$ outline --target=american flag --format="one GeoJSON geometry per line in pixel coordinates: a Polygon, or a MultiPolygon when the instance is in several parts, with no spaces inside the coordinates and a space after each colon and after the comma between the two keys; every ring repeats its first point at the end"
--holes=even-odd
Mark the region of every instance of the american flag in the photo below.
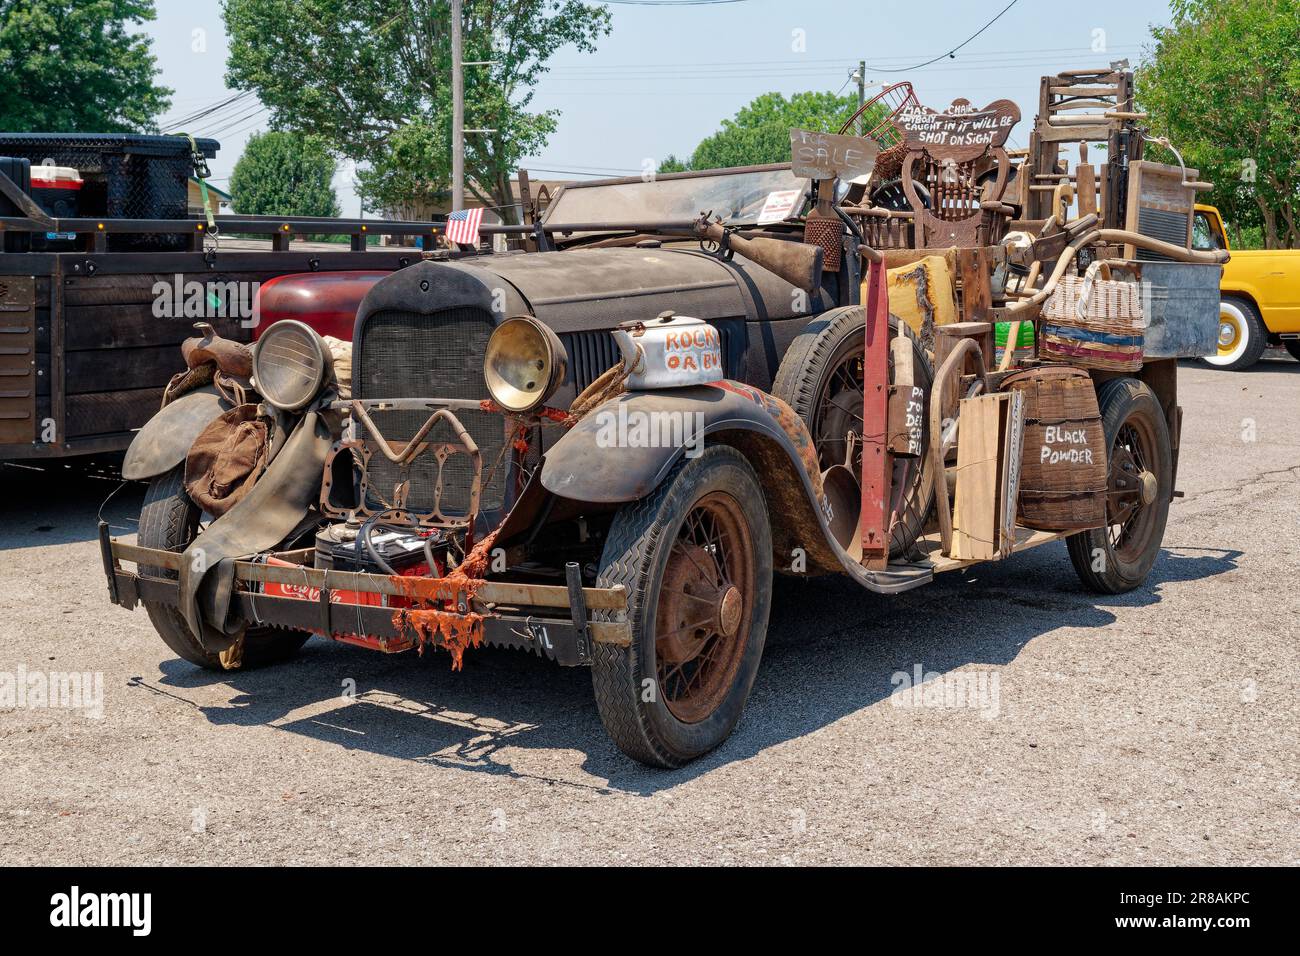
{"type": "Polygon", "coordinates": [[[482,207],[453,212],[447,216],[445,236],[449,241],[460,244],[475,246],[479,245],[479,229],[484,211],[482,207]]]}

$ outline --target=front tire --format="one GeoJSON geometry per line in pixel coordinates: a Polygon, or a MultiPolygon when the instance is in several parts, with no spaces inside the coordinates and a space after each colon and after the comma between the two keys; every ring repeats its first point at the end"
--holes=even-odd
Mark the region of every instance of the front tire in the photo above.
{"type": "Polygon", "coordinates": [[[682,460],[649,497],[622,507],[612,523],[602,556],[598,587],[626,586],[633,637],[630,647],[595,644],[592,672],[598,710],[607,732],[625,754],[650,766],[676,768],[716,748],[730,735],[741,715],[761,659],[769,615],[773,559],[769,521],[761,485],[747,460],[733,448],[715,445],[696,458],[682,460]]]}
{"type": "MultiPolygon", "coordinates": [[[[174,469],[152,479],[147,489],[140,516],[137,541],[141,547],[179,552],[190,544],[198,532],[201,512],[186,493],[183,481],[184,463],[174,469]]],[[[164,643],[182,659],[206,669],[226,670],[220,654],[208,651],[191,631],[179,609],[171,605],[143,601],[147,614],[164,643]]],[[[246,668],[261,666],[285,660],[295,655],[311,635],[305,632],[263,627],[245,630],[241,667],[246,668]]],[[[163,569],[141,567],[140,573],[155,577],[175,579],[177,573],[163,569]]]]}
{"type": "Polygon", "coordinates": [[[1117,594],[1133,590],[1145,581],[1157,557],[1163,538],[1172,491],[1172,454],[1165,414],[1151,388],[1134,378],[1111,379],[1100,387],[1098,397],[1108,451],[1107,526],[1067,537],[1068,552],[1076,572],[1083,584],[1096,593],[1117,594]]]}
{"type": "Polygon", "coordinates": [[[1259,360],[1267,346],[1268,340],[1267,330],[1255,306],[1247,300],[1232,296],[1226,296],[1221,299],[1218,352],[1203,359],[1210,365],[1230,371],[1242,370],[1254,364],[1259,360]]]}

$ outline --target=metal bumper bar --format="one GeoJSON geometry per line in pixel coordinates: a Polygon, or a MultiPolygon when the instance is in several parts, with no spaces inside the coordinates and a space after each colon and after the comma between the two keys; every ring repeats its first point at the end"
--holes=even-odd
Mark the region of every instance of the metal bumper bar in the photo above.
{"type": "MultiPolygon", "coordinates": [[[[235,561],[235,590],[230,604],[236,615],[247,622],[309,631],[393,654],[416,647],[421,640],[398,606],[339,602],[341,591],[357,596],[408,599],[438,592],[440,588],[449,588],[431,606],[454,601],[455,611],[442,612],[451,615],[479,614],[484,644],[527,650],[566,666],[590,664],[594,643],[628,646],[631,640],[626,588],[584,588],[577,564],[567,565],[565,586],[496,581],[476,581],[439,585],[436,580],[319,569],[295,562],[312,560],[310,551],[276,554],[277,559],[294,562],[291,566],[235,561]],[[263,594],[266,584],[283,585],[300,593],[302,597],[263,594]],[[601,620],[590,620],[592,610],[600,613],[601,620]]],[[[99,523],[100,548],[111,601],[129,609],[141,601],[177,606],[179,599],[178,580],[144,572],[140,569],[180,570],[181,553],[140,547],[111,539],[106,522],[99,523]],[[123,570],[121,562],[135,563],[136,571],[123,570]]]]}

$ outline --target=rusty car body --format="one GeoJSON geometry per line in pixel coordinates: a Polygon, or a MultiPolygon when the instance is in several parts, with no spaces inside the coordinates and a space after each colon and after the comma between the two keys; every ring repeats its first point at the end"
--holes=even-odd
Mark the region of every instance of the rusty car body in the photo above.
{"type": "MultiPolygon", "coordinates": [[[[1179,425],[1175,355],[1153,350],[1129,375],[1016,350],[1019,324],[1033,324],[1066,278],[1099,258],[1136,270],[1123,246],[1209,270],[1224,257],[1155,238],[1090,206],[1068,215],[1069,175],[1052,160],[1047,217],[1023,221],[1036,173],[1024,158],[1012,171],[1003,143],[1019,112],[1004,100],[979,111],[963,101],[938,114],[906,98],[886,142],[792,130],[793,163],[566,186],[541,216],[504,228],[526,248],[501,255],[430,254],[371,286],[357,310],[349,364],[337,363],[311,326],[290,319],[268,327],[250,356],[231,355],[205,336],[186,353],[218,357],[191,367],[129,453],[127,477],[150,482],[135,544],[99,534],[111,599],[122,606],[144,605],[164,641],[183,658],[214,669],[248,666],[290,655],[312,633],[390,653],[440,646],[460,668],[469,649],[484,644],[525,650],[564,665],[590,666],[601,720],[621,750],[647,764],[675,767],[721,744],[739,720],[763,650],[773,575],[843,573],[876,594],[924,586],[936,574],[1067,537],[1083,583],[1103,592],[1140,586],[1155,559],[1174,487],[1179,425]],[[1088,472],[1102,487],[1033,490],[1074,517],[1021,522],[1013,477],[981,501],[958,476],[982,398],[1007,399],[1025,381],[1045,395],[1063,381],[1089,417],[1088,472]],[[904,283],[917,263],[948,275],[961,293],[947,323],[928,304],[916,327],[890,310],[931,287],[904,283]],[[195,462],[200,435],[222,437],[227,418],[232,449],[251,420],[266,427],[267,464],[242,473],[235,456],[195,462]],[[892,150],[913,213],[880,204],[898,193],[888,181],[864,186],[862,170],[892,150]],[[972,504],[996,514],[1003,533],[987,555],[966,531],[972,504]],[[194,506],[195,482],[232,494],[216,515],[194,506]],[[994,356],[994,322],[1013,326],[1003,358],[994,356]],[[640,423],[669,423],[679,431],[632,433],[640,423]],[[1013,221],[1029,239],[1004,242],[1013,221]],[[947,132],[961,136],[960,149],[944,152],[947,132]]],[[[1097,125],[1131,143],[1137,117],[1117,103],[1097,125]]],[[[986,432],[996,444],[1019,432],[1018,396],[986,432]]],[[[1116,165],[1105,182],[1113,200],[1129,172],[1116,165]]]]}

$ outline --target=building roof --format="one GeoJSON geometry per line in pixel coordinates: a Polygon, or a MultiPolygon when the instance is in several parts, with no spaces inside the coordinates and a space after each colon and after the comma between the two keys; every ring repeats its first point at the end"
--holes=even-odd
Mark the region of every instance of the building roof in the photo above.
{"type": "MultiPolygon", "coordinates": [[[[233,201],[233,196],[229,193],[215,186],[210,182],[206,184],[210,193],[215,193],[221,199],[228,201],[233,201]]],[[[196,186],[200,186],[200,181],[195,177],[190,177],[190,183],[196,186]]]]}

